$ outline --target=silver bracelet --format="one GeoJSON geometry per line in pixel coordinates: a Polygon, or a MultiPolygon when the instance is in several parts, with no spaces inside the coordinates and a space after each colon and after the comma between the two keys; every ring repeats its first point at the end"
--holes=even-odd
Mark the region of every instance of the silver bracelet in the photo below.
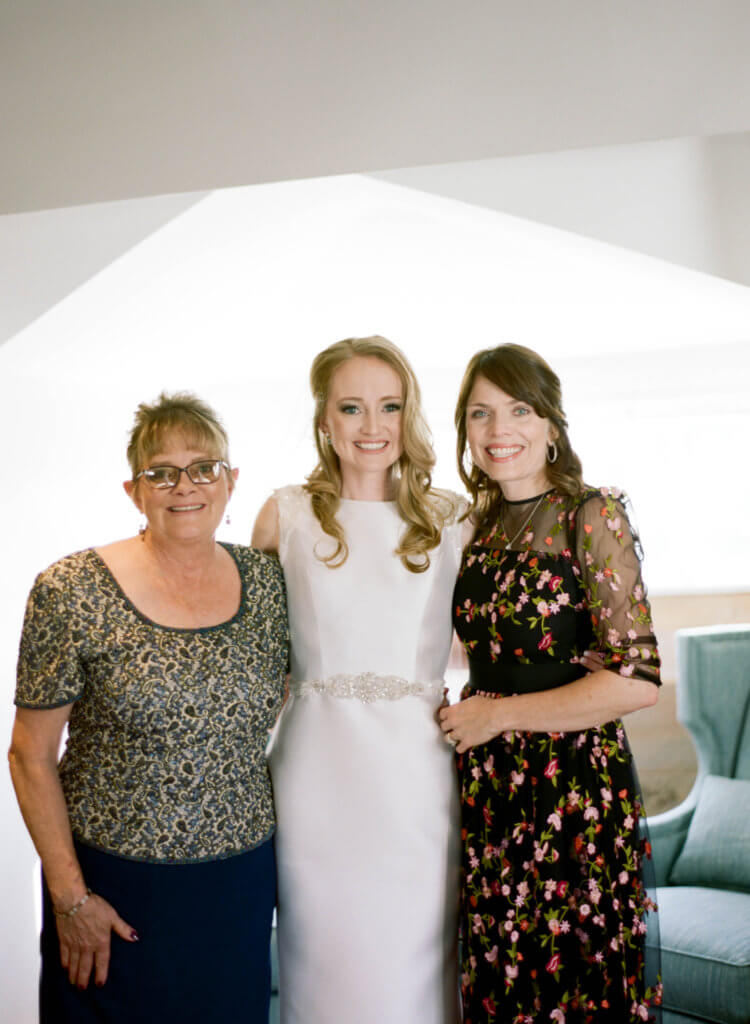
{"type": "Polygon", "coordinates": [[[78,912],[88,901],[93,891],[87,887],[84,896],[79,901],[66,911],[62,911],[58,910],[53,907],[53,912],[56,917],[63,918],[73,918],[78,912]]]}

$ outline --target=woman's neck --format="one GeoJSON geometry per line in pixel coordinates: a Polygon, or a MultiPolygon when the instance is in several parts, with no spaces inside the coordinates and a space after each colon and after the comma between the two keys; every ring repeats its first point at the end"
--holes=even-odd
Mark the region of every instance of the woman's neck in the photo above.
{"type": "Polygon", "coordinates": [[[508,502],[519,502],[530,501],[552,489],[551,482],[543,475],[537,478],[503,482],[499,485],[503,498],[508,502]]]}
{"type": "Polygon", "coordinates": [[[187,582],[198,580],[212,572],[216,564],[218,549],[217,543],[213,537],[192,541],[171,542],[167,539],[155,536],[148,528],[142,538],[144,555],[167,576],[173,579],[181,579],[187,582]]]}
{"type": "Polygon", "coordinates": [[[346,472],[342,476],[341,498],[356,501],[388,501],[393,500],[395,489],[391,473],[387,472],[382,474],[373,472],[357,474],[358,473],[346,472]]]}

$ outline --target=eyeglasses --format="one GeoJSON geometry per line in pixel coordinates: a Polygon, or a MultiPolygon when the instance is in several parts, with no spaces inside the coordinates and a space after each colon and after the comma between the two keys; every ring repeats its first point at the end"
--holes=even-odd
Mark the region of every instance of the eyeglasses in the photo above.
{"type": "Polygon", "coordinates": [[[225,461],[218,459],[196,461],[184,467],[180,467],[169,465],[160,465],[147,468],[141,471],[133,478],[134,482],[143,477],[150,486],[157,489],[174,488],[178,483],[181,475],[184,471],[191,482],[198,485],[202,485],[214,483],[219,479],[222,466],[229,472],[231,467],[225,461]]]}

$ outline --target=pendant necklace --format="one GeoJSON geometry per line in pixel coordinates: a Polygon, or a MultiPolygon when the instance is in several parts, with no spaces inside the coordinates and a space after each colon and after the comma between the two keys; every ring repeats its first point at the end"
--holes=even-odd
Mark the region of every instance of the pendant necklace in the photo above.
{"type": "MultiPolygon", "coordinates": [[[[542,501],[548,492],[544,492],[537,500],[528,518],[523,520],[521,526],[512,539],[508,540],[505,546],[505,550],[510,550],[513,545],[525,529],[530,526],[534,516],[542,501]]],[[[500,514],[500,524],[503,534],[507,537],[507,533],[504,525],[502,511],[500,514]]]]}

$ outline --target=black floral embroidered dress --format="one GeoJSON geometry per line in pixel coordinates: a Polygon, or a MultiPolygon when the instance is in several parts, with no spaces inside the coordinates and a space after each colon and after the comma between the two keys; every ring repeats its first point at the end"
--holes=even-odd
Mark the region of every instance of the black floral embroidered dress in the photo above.
{"type": "MultiPolygon", "coordinates": [[[[618,719],[597,728],[565,733],[506,733],[460,757],[463,855],[462,937],[462,986],[465,1024],[523,1024],[534,1022],[617,1024],[652,1019],[658,992],[647,984],[644,967],[645,917],[652,906],[642,881],[642,861],[647,845],[637,830],[642,809],[623,725],[618,719]]],[[[535,510],[531,524],[510,547],[499,522],[467,550],[454,597],[455,626],[469,657],[471,676],[463,696],[482,693],[498,696],[544,690],[568,683],[586,673],[578,661],[587,649],[598,649],[607,669],[659,683],[659,661],[641,574],[638,543],[628,522],[625,496],[617,490],[589,488],[575,499],[549,492],[535,510]]],[[[530,515],[537,501],[508,505],[511,513],[530,515]]]]}

